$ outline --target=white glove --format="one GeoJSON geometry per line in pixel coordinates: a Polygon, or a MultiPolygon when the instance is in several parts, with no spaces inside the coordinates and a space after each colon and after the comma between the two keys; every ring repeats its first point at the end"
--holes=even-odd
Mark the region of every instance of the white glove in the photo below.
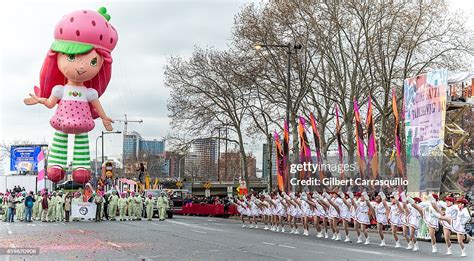
{"type": "Polygon", "coordinates": [[[382,198],[380,199],[385,200],[386,198],[386,196],[383,191],[381,191],[377,194],[382,198]]]}
{"type": "Polygon", "coordinates": [[[370,199],[367,193],[364,191],[362,194],[366,201],[369,201],[370,199]]]}
{"type": "Polygon", "coordinates": [[[305,202],[308,198],[306,193],[303,193],[301,196],[301,200],[305,200],[305,202]]]}
{"type": "Polygon", "coordinates": [[[348,194],[350,199],[353,199],[354,198],[354,194],[353,194],[352,190],[348,190],[348,194]]]}
{"type": "Polygon", "coordinates": [[[391,194],[391,196],[397,199],[398,201],[398,193],[395,189],[391,194]]]}
{"type": "Polygon", "coordinates": [[[344,192],[340,191],[339,190],[338,194],[341,198],[345,198],[345,196],[344,192]]]}
{"type": "Polygon", "coordinates": [[[413,205],[415,204],[415,202],[413,198],[409,197],[407,198],[407,202],[413,205]]]}
{"type": "Polygon", "coordinates": [[[428,197],[428,201],[432,203],[437,201],[435,199],[432,195],[431,193],[428,197]]]}

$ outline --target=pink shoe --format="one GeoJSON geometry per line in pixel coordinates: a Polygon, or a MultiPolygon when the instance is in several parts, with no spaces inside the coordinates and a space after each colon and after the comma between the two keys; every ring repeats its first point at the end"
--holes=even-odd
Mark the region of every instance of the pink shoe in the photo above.
{"type": "Polygon", "coordinates": [[[91,171],[87,169],[81,167],[76,169],[72,172],[73,181],[80,184],[84,184],[88,182],[90,180],[91,176],[91,171]]]}
{"type": "Polygon", "coordinates": [[[54,183],[56,183],[60,181],[64,178],[66,174],[65,170],[61,167],[57,165],[53,165],[52,167],[48,167],[47,170],[47,175],[48,179],[54,183]]]}

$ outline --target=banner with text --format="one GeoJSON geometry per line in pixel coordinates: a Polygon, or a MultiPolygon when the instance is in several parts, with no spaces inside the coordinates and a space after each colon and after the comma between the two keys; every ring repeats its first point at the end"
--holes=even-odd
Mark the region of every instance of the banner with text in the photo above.
{"type": "Polygon", "coordinates": [[[408,186],[408,192],[439,191],[441,184],[443,152],[444,143],[447,89],[447,70],[436,70],[431,72],[406,79],[404,82],[404,104],[405,132],[408,186]]]}

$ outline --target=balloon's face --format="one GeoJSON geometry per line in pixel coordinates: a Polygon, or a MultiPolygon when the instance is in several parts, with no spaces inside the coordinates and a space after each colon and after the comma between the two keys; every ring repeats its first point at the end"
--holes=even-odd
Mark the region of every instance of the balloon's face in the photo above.
{"type": "Polygon", "coordinates": [[[58,53],[57,59],[58,67],[62,74],[69,80],[76,82],[83,82],[88,81],[92,79],[97,75],[101,68],[103,64],[103,59],[94,49],[92,51],[86,54],[78,54],[74,55],[68,54],[58,53]]]}

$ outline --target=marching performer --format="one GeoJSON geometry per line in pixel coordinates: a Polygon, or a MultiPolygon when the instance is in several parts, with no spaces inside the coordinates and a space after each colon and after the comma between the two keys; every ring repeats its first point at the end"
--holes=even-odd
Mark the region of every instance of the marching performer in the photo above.
{"type": "Polygon", "coordinates": [[[441,211],[437,207],[436,209],[436,204],[432,203],[433,207],[438,211],[437,217],[441,220],[447,221],[451,227],[451,231],[457,233],[457,239],[461,249],[461,255],[462,257],[466,256],[464,241],[464,236],[466,235],[465,226],[466,224],[471,218],[470,214],[466,206],[468,203],[467,199],[462,198],[455,201],[458,209],[456,216],[452,218],[447,215],[441,215],[441,211]]]}
{"type": "Polygon", "coordinates": [[[417,204],[420,204],[422,200],[420,198],[416,197],[413,198],[409,197],[403,203],[403,204],[407,218],[407,222],[410,230],[409,229],[410,237],[410,243],[413,248],[411,249],[414,251],[418,251],[419,249],[418,243],[416,239],[416,234],[419,228],[419,224],[423,214],[423,206],[417,204]]]}
{"type": "Polygon", "coordinates": [[[152,194],[150,193],[148,193],[147,198],[145,201],[146,211],[147,219],[148,221],[152,221],[153,213],[153,207],[154,203],[152,198],[152,194]]]}
{"type": "Polygon", "coordinates": [[[323,236],[320,221],[324,220],[325,212],[324,208],[322,206],[317,200],[319,193],[315,191],[312,193],[312,197],[308,197],[307,202],[313,209],[313,220],[315,228],[317,232],[317,238],[322,238],[323,236]]]}
{"type": "MultiPolygon", "coordinates": [[[[436,253],[437,251],[436,240],[435,232],[439,229],[439,220],[437,216],[437,212],[431,204],[429,204],[424,207],[422,215],[423,217],[424,222],[427,224],[431,240],[432,248],[432,253],[436,253]]],[[[437,205],[438,208],[442,208],[446,204],[443,202],[439,201],[439,197],[437,194],[433,194],[429,196],[429,201],[436,205],[437,205]]]]}
{"type": "MultiPolygon", "coordinates": [[[[455,203],[456,200],[452,197],[446,197],[445,200],[445,205],[444,203],[443,207],[445,210],[445,215],[450,218],[453,219],[458,215],[459,209],[455,203]]],[[[451,244],[451,239],[450,239],[452,227],[450,223],[444,220],[441,220],[441,224],[443,228],[443,232],[445,241],[446,242],[447,250],[446,255],[452,255],[451,244]]],[[[435,205],[434,208],[438,213],[442,213],[441,212],[440,208],[435,205]]]]}
{"type": "Polygon", "coordinates": [[[381,190],[375,198],[375,202],[372,203],[372,206],[375,212],[375,216],[377,224],[377,228],[381,241],[380,246],[382,247],[386,246],[385,240],[383,232],[383,227],[387,225],[388,225],[388,213],[390,212],[390,208],[387,203],[386,201],[386,197],[382,190],[381,190]]]}
{"type": "Polygon", "coordinates": [[[313,212],[311,211],[310,206],[307,201],[308,200],[308,196],[305,191],[304,193],[303,191],[300,198],[297,198],[297,203],[299,204],[301,211],[302,215],[303,231],[304,229],[303,235],[308,236],[309,236],[309,231],[308,220],[313,217],[313,212]]]}
{"type": "MultiPolygon", "coordinates": [[[[370,220],[368,212],[371,207],[370,205],[369,198],[366,192],[364,191],[361,195],[361,196],[358,201],[354,200],[354,198],[351,199],[355,210],[355,218],[360,226],[361,232],[364,234],[366,241],[363,243],[367,245],[370,244],[369,236],[367,230],[368,225],[370,225],[370,220]]],[[[358,236],[358,240],[357,243],[361,243],[363,242],[361,236],[358,236]]]]}
{"type": "Polygon", "coordinates": [[[339,209],[341,219],[342,217],[343,226],[345,234],[345,238],[344,242],[351,242],[351,238],[350,240],[348,225],[351,220],[351,215],[349,210],[351,205],[349,201],[347,199],[348,195],[344,194],[341,190],[338,194],[339,197],[335,200],[338,207],[339,209]]]}
{"type": "Polygon", "coordinates": [[[284,218],[286,215],[286,207],[287,207],[286,203],[279,193],[275,193],[276,197],[276,199],[274,199],[274,204],[276,205],[275,209],[276,213],[276,221],[277,225],[276,232],[279,232],[279,230],[278,226],[280,226],[280,230],[283,234],[285,232],[284,223],[284,218]]]}
{"type": "Polygon", "coordinates": [[[128,216],[129,220],[134,220],[135,214],[135,201],[134,196],[135,198],[135,192],[131,190],[130,195],[128,198],[128,216]]]}
{"type": "Polygon", "coordinates": [[[125,221],[127,220],[126,213],[127,207],[127,203],[128,199],[126,198],[126,194],[127,193],[123,192],[119,194],[121,196],[118,201],[119,215],[119,220],[121,221],[125,221]]]}

